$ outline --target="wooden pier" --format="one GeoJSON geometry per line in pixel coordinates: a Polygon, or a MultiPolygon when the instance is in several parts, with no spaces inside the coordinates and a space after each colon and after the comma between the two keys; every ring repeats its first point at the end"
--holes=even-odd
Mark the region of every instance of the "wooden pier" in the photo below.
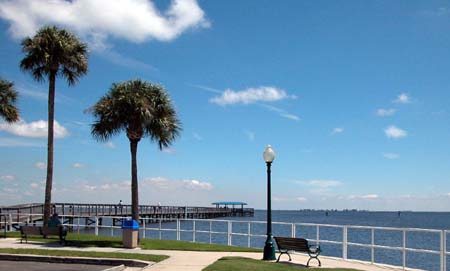
{"type": "MultiPolygon", "coordinates": [[[[173,221],[177,219],[211,219],[221,217],[246,216],[254,216],[254,208],[235,208],[211,207],[168,206],[148,205],[139,205],[139,211],[140,217],[147,220],[147,222],[154,223],[161,221],[173,221]]],[[[102,224],[101,217],[111,217],[114,225],[123,218],[131,216],[131,205],[115,204],[91,204],[69,203],[54,203],[52,206],[52,213],[57,213],[64,219],[64,223],[72,224],[75,218],[86,218],[86,226],[94,222],[93,217],[99,217],[99,223],[102,224]]],[[[26,223],[34,223],[42,221],[42,217],[44,204],[31,203],[33,204],[24,204],[12,206],[0,207],[0,227],[7,225],[17,228],[20,225],[26,223]]]]}

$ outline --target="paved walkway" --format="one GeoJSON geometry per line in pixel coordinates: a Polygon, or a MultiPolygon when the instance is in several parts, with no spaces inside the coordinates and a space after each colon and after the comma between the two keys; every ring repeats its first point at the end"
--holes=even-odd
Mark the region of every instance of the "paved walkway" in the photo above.
{"type": "MultiPolygon", "coordinates": [[[[96,247],[88,248],[81,248],[66,246],[61,246],[55,243],[48,244],[48,243],[35,242],[29,241],[28,244],[21,244],[19,239],[7,238],[9,239],[0,239],[0,248],[26,248],[47,249],[70,250],[92,251],[115,252],[132,253],[151,254],[168,255],[170,258],[142,269],[136,268],[128,268],[125,270],[136,270],[155,271],[159,270],[184,271],[200,271],[207,266],[213,263],[219,259],[226,256],[236,256],[257,259],[262,259],[262,253],[232,252],[206,252],[184,251],[162,250],[149,250],[133,249],[111,248],[100,248],[96,247]]],[[[353,261],[347,261],[321,256],[322,267],[327,268],[348,268],[372,271],[381,271],[400,270],[401,268],[388,267],[353,261]]],[[[287,262],[287,257],[282,259],[286,263],[299,266],[304,266],[309,258],[307,255],[297,254],[292,255],[292,262],[287,262]]],[[[314,267],[316,263],[312,260],[310,265],[314,267]]]]}

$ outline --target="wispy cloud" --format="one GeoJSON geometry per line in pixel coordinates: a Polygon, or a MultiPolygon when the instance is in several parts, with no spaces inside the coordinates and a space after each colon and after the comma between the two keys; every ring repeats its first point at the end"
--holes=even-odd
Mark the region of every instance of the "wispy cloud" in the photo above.
{"type": "Polygon", "coordinates": [[[249,141],[254,141],[255,139],[255,133],[251,131],[244,131],[244,132],[247,137],[249,141]]]}
{"type": "Polygon", "coordinates": [[[116,51],[112,49],[106,49],[98,52],[99,56],[100,56],[106,60],[111,62],[114,64],[125,67],[130,68],[134,68],[143,69],[151,71],[157,71],[158,69],[151,65],[136,59],[129,57],[123,55],[116,51]]]}
{"type": "Polygon", "coordinates": [[[221,90],[206,86],[203,85],[193,84],[188,83],[187,85],[193,87],[206,91],[212,93],[218,94],[222,94],[224,92],[222,91],[221,90]]]}
{"type": "Polygon", "coordinates": [[[86,165],[81,163],[75,163],[71,166],[74,168],[77,168],[78,169],[86,167],[86,165]]]}
{"type": "Polygon", "coordinates": [[[248,88],[244,90],[236,91],[229,89],[225,90],[221,95],[210,99],[209,101],[222,106],[240,104],[253,104],[259,102],[271,102],[278,101],[286,99],[294,99],[298,98],[294,95],[289,95],[283,90],[275,87],[269,86],[259,86],[261,87],[248,88]]]}
{"type": "Polygon", "coordinates": [[[289,113],[285,110],[271,105],[263,104],[258,104],[262,107],[270,111],[275,112],[279,114],[279,116],[295,121],[300,121],[301,119],[299,116],[289,113]]]}
{"type": "Polygon", "coordinates": [[[195,132],[193,132],[192,135],[195,140],[200,141],[204,140],[204,138],[199,134],[195,132]]]}
{"type": "Polygon", "coordinates": [[[397,159],[401,156],[399,154],[393,153],[383,153],[383,157],[387,158],[388,159],[397,159]]]}
{"type": "Polygon", "coordinates": [[[404,93],[402,93],[397,96],[397,98],[392,102],[397,103],[404,104],[411,103],[411,98],[408,94],[404,93]]]}
{"type": "Polygon", "coordinates": [[[0,176],[0,180],[3,181],[10,182],[15,180],[17,178],[13,175],[2,175],[4,176],[0,176]]]}
{"type": "Polygon", "coordinates": [[[407,132],[406,131],[399,128],[393,125],[392,125],[388,127],[384,130],[386,136],[389,138],[397,139],[402,138],[407,136],[407,132]]]}
{"type": "Polygon", "coordinates": [[[42,170],[46,168],[46,164],[42,162],[36,162],[35,165],[35,167],[42,170]]]}
{"type": "Polygon", "coordinates": [[[0,137],[0,147],[45,147],[45,142],[39,142],[35,140],[31,139],[27,139],[14,137],[15,138],[5,137],[0,137]]]}
{"type": "Polygon", "coordinates": [[[332,134],[338,134],[343,133],[345,129],[342,127],[337,127],[333,129],[331,133],[332,134]]]}
{"type": "Polygon", "coordinates": [[[352,195],[348,196],[348,199],[353,200],[359,200],[357,199],[362,200],[372,200],[380,198],[378,194],[367,194],[365,195],[352,195]]]}
{"type": "Polygon", "coordinates": [[[174,149],[170,148],[166,148],[162,149],[162,152],[166,154],[175,154],[176,152],[174,149]]]}
{"type": "Polygon", "coordinates": [[[172,0],[166,11],[160,11],[152,1],[134,0],[111,1],[107,0],[75,0],[71,1],[59,0],[18,0],[14,1],[0,1],[0,17],[10,22],[10,32],[16,38],[21,38],[33,35],[38,28],[44,25],[60,25],[73,30],[85,38],[99,44],[103,43],[111,37],[123,39],[138,43],[149,40],[170,41],[175,39],[189,29],[210,27],[210,23],[205,19],[205,14],[198,4],[196,0],[172,0]]]}
{"type": "MultiPolygon", "coordinates": [[[[43,120],[36,121],[28,123],[24,120],[20,120],[19,122],[10,124],[8,123],[0,123],[0,131],[4,131],[12,134],[24,137],[39,138],[46,138],[48,131],[48,122],[43,120]]],[[[55,120],[54,125],[54,138],[63,138],[69,135],[69,133],[67,129],[61,125],[55,120]]]]}
{"type": "Polygon", "coordinates": [[[397,110],[392,108],[388,109],[387,109],[379,108],[381,109],[377,109],[376,114],[378,116],[383,117],[387,116],[391,116],[395,114],[397,110]]]}
{"type": "Polygon", "coordinates": [[[295,181],[298,183],[307,186],[323,188],[327,188],[341,186],[342,184],[342,182],[341,181],[333,180],[307,180],[305,181],[295,181]]]}
{"type": "Polygon", "coordinates": [[[109,141],[103,144],[103,146],[107,148],[113,149],[117,147],[116,146],[112,141],[109,141]]]}

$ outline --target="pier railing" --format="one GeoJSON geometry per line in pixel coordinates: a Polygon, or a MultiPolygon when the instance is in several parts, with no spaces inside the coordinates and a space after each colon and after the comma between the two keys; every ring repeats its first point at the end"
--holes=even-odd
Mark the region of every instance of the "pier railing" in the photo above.
{"type": "MultiPolygon", "coordinates": [[[[450,230],[360,226],[304,223],[295,223],[273,222],[273,235],[280,236],[301,237],[322,246],[325,255],[348,260],[369,262],[377,265],[393,265],[401,267],[405,270],[409,268],[418,268],[408,263],[416,258],[421,261],[421,257],[408,257],[409,252],[413,255],[435,255],[439,261],[430,261],[419,269],[447,271],[447,259],[450,253],[447,249],[447,236],[450,230]],[[387,251],[401,254],[396,256],[390,258],[401,262],[386,264],[386,261],[380,261],[379,250],[387,251]],[[356,248],[368,250],[368,259],[361,260],[349,254],[356,248]],[[333,245],[335,249],[326,248],[333,245]],[[331,255],[327,252],[335,251],[331,255]]],[[[156,222],[149,218],[141,218],[140,234],[142,238],[168,239],[220,244],[261,248],[264,244],[266,222],[258,221],[224,220],[196,219],[181,219],[166,221],[162,219],[156,222]]],[[[120,221],[123,217],[100,216],[88,217],[74,217],[70,215],[62,215],[62,220],[73,222],[64,224],[74,232],[101,235],[121,236],[121,227],[108,224],[107,220],[115,219],[120,221]]],[[[0,228],[12,230],[8,225],[14,225],[14,218],[10,215],[4,215],[0,223],[0,228]]],[[[29,214],[30,218],[37,214],[29,214]]]]}

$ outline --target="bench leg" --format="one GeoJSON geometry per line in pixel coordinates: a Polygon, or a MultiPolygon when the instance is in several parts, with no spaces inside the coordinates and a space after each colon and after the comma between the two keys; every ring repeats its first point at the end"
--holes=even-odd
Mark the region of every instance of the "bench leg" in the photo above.
{"type": "Polygon", "coordinates": [[[289,257],[289,261],[292,261],[290,254],[286,251],[282,252],[280,250],[280,254],[276,262],[279,262],[280,259],[283,254],[287,254],[289,257]]]}
{"type": "Polygon", "coordinates": [[[316,259],[318,261],[318,265],[320,268],[321,264],[321,261],[317,258],[319,257],[310,257],[310,258],[307,262],[307,267],[309,267],[309,264],[312,259],[316,259]]]}

